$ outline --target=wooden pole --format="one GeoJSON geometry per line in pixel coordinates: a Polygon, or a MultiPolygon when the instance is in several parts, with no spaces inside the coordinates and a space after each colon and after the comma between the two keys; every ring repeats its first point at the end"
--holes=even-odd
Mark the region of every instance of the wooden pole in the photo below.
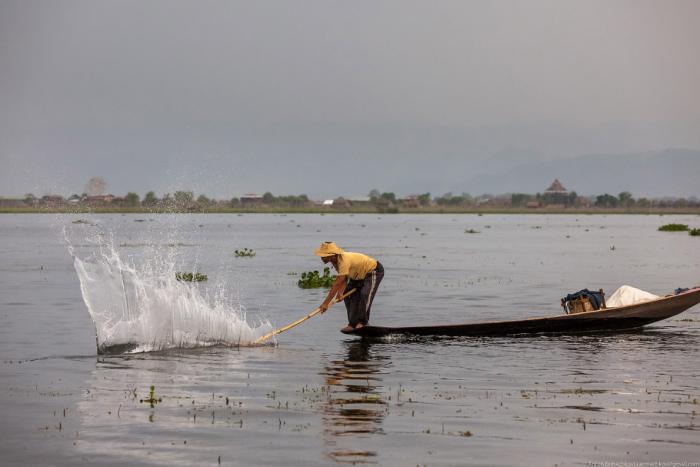
{"type": "MultiPolygon", "coordinates": [[[[321,308],[319,307],[305,316],[292,323],[275,330],[261,337],[254,341],[254,344],[259,344],[265,341],[274,336],[290,329],[300,324],[316,315],[321,312],[321,308]]],[[[343,300],[347,297],[354,293],[358,289],[352,289],[341,297],[333,301],[331,305],[343,300]]]]}

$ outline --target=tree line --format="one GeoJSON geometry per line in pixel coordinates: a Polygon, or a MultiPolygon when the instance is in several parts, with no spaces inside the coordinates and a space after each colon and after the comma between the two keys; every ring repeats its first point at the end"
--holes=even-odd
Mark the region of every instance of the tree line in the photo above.
{"type": "MultiPolygon", "coordinates": [[[[468,193],[456,194],[449,192],[439,196],[432,196],[430,192],[400,198],[393,192],[382,192],[374,188],[368,194],[366,199],[345,200],[341,197],[335,199],[340,207],[351,205],[376,207],[376,209],[436,207],[471,208],[485,205],[502,208],[516,208],[553,206],[562,207],[635,208],[700,208],[700,201],[697,197],[683,198],[635,198],[629,191],[623,191],[617,195],[605,194],[593,196],[579,196],[576,192],[556,193],[517,193],[498,195],[485,194],[473,196],[468,193]]],[[[149,191],[141,198],[139,194],[130,191],[124,197],[73,195],[65,200],[60,196],[45,196],[39,199],[30,194],[25,195],[26,204],[31,206],[73,204],[88,206],[101,206],[108,205],[116,207],[185,210],[193,210],[217,208],[238,208],[262,206],[277,208],[299,208],[310,207],[315,204],[306,194],[275,196],[269,191],[260,196],[244,196],[221,200],[211,198],[204,194],[195,195],[193,191],[180,190],[172,193],[166,193],[159,197],[154,191],[149,191]]]]}

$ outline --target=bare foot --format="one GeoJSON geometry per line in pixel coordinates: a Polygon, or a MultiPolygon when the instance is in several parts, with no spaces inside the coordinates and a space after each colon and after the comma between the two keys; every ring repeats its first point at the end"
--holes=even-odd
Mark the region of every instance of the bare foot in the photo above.
{"type": "Polygon", "coordinates": [[[364,326],[364,324],[360,323],[358,323],[355,327],[354,329],[357,330],[362,329],[364,326]]]}
{"type": "Polygon", "coordinates": [[[346,326],[340,330],[341,332],[345,333],[349,333],[353,331],[355,329],[352,326],[348,325],[346,326]]]}

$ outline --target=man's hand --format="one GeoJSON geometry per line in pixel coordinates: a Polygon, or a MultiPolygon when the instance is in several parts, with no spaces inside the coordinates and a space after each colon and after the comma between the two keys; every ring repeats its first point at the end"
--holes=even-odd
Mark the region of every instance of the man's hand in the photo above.
{"type": "Polygon", "coordinates": [[[329,304],[324,302],[319,306],[321,313],[325,313],[329,307],[329,304]]]}

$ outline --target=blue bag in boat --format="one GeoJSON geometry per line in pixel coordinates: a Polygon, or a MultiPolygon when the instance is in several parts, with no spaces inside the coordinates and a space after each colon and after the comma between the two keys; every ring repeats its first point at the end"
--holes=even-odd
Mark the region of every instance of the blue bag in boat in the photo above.
{"type": "Polygon", "coordinates": [[[569,304],[575,301],[580,300],[585,297],[587,298],[594,310],[599,310],[604,302],[603,294],[599,291],[595,292],[587,289],[583,289],[577,292],[569,294],[562,299],[562,303],[567,311],[567,313],[570,309],[569,304]]]}

